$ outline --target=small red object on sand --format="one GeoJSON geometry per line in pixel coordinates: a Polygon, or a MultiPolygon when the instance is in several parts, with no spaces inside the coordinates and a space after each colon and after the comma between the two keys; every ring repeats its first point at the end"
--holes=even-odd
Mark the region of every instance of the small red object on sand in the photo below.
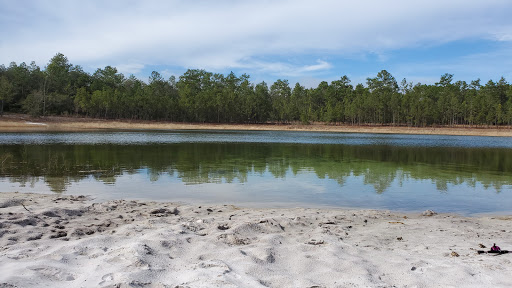
{"type": "Polygon", "coordinates": [[[491,248],[491,251],[500,251],[501,250],[500,247],[496,246],[495,242],[491,248]]]}

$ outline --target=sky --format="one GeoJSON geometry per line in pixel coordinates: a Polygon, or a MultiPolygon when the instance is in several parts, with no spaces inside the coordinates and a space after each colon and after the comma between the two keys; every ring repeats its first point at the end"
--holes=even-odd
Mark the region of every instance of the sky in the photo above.
{"type": "Polygon", "coordinates": [[[270,83],[278,79],[287,79],[292,86],[297,82],[307,87],[315,87],[322,81],[334,81],[347,74],[353,84],[365,83],[367,77],[375,77],[380,70],[388,70],[399,82],[404,78],[415,83],[435,84],[444,73],[454,74],[454,79],[468,81],[482,79],[483,83],[503,77],[512,82],[512,1],[508,0],[363,0],[355,1],[333,0],[239,0],[194,1],[168,0],[108,0],[79,0],[0,0],[0,64],[7,66],[13,61],[17,63],[35,61],[42,69],[56,53],[63,53],[72,64],[82,66],[84,70],[91,73],[108,65],[115,67],[126,76],[132,74],[146,81],[153,70],[167,78],[174,74],[177,78],[188,69],[204,69],[211,72],[227,74],[232,71],[237,75],[248,74],[253,83],[265,82],[270,83]]]}

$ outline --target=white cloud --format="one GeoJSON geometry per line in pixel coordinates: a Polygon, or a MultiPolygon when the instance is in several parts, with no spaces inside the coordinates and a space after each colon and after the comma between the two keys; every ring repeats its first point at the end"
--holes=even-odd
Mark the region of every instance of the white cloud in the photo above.
{"type": "Polygon", "coordinates": [[[508,12],[512,10],[512,2],[504,0],[447,1],[443,0],[420,1],[400,0],[381,1],[377,0],[346,1],[328,0],[308,1],[304,0],[222,1],[93,1],[51,0],[16,1],[0,0],[0,63],[28,61],[34,60],[43,67],[54,54],[61,51],[74,63],[88,66],[106,62],[124,72],[136,73],[148,65],[165,65],[188,68],[221,69],[241,68],[286,76],[296,76],[329,70],[333,64],[317,59],[332,56],[370,54],[379,55],[381,61],[386,61],[387,52],[397,49],[440,44],[467,38],[491,38],[510,42],[512,33],[508,12]],[[261,61],[268,55],[276,61],[261,61]],[[292,61],[293,57],[303,57],[303,61],[292,61]]]}
{"type": "Polygon", "coordinates": [[[509,33],[505,33],[507,32],[497,34],[496,37],[497,40],[500,41],[507,42],[511,42],[512,40],[512,31],[509,33]]]}
{"type": "Polygon", "coordinates": [[[325,61],[321,60],[316,60],[316,64],[303,64],[303,65],[287,63],[278,61],[256,61],[251,60],[247,61],[243,61],[234,67],[240,68],[249,69],[257,72],[266,73],[276,76],[287,76],[296,77],[306,73],[310,74],[315,72],[319,72],[329,70],[332,66],[331,64],[325,61]]]}
{"type": "Polygon", "coordinates": [[[326,62],[321,60],[317,60],[317,64],[311,65],[307,65],[298,70],[300,71],[298,72],[310,72],[329,69],[333,66],[332,65],[326,62]]]}

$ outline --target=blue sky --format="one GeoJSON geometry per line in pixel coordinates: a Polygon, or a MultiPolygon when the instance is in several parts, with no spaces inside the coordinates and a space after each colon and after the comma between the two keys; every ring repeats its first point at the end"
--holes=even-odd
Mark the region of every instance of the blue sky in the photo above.
{"type": "Polygon", "coordinates": [[[66,55],[72,64],[81,65],[88,73],[111,64],[127,76],[133,74],[142,79],[147,79],[153,69],[167,78],[172,75],[178,76],[191,67],[219,73],[249,74],[253,82],[265,81],[269,84],[277,79],[288,79],[293,86],[296,81],[307,87],[316,86],[321,80],[332,81],[346,75],[355,83],[364,83],[367,77],[374,77],[381,69],[386,69],[399,81],[404,78],[415,83],[435,83],[444,72],[454,74],[455,80],[471,81],[479,78],[485,82],[503,77],[512,82],[512,0],[431,0],[427,1],[393,0],[384,1],[378,0],[345,1],[337,0],[276,0],[246,1],[225,0],[209,1],[130,1],[26,0],[22,1],[0,0],[0,64],[18,63],[34,61],[43,68],[58,51],[66,55]]]}

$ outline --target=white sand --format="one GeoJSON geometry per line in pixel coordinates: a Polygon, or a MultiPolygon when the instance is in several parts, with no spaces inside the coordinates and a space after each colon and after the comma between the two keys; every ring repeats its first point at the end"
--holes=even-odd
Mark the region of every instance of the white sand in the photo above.
{"type": "Polygon", "coordinates": [[[404,214],[385,211],[321,209],[258,209],[227,206],[207,206],[131,201],[115,201],[95,203],[85,197],[31,194],[0,193],[0,287],[512,287],[512,254],[497,255],[476,254],[480,243],[487,246],[486,251],[495,242],[503,249],[512,250],[512,216],[480,217],[469,218],[453,215],[438,215],[404,214]]]}

